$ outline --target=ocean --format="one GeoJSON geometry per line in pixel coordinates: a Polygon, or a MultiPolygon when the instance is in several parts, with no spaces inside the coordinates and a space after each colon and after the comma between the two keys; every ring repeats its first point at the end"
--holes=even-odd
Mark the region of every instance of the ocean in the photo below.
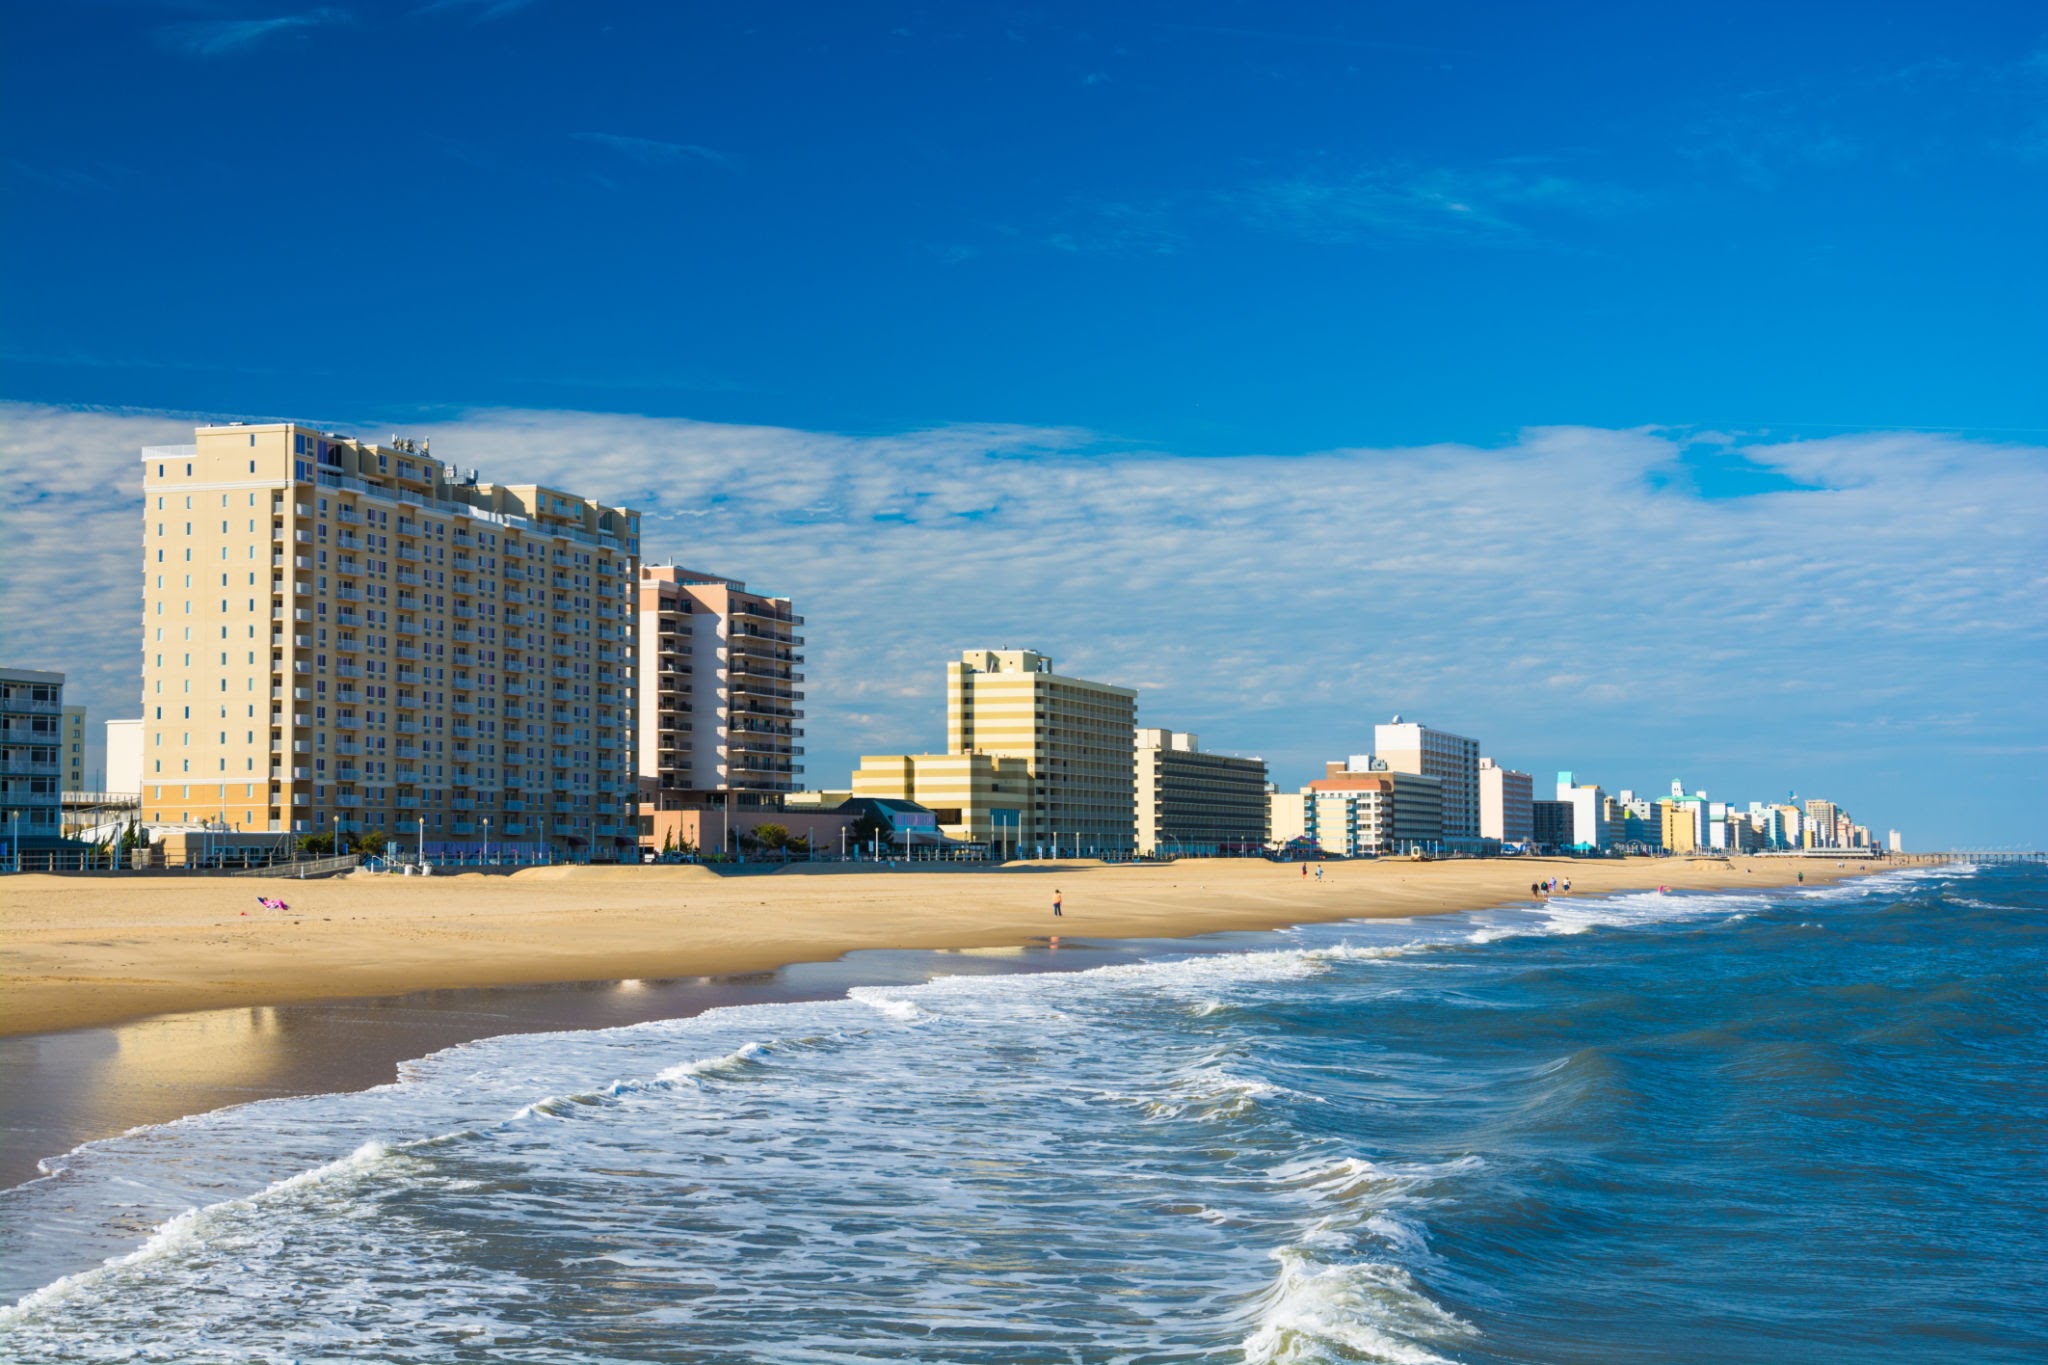
{"type": "Polygon", "coordinates": [[[2048,877],[2040,868],[1892,871],[1837,887],[1746,893],[1613,895],[1413,920],[1354,922],[1164,946],[1084,971],[962,975],[603,1030],[496,1037],[420,1058],[379,1089],[246,1104],[82,1146],[0,1200],[0,1356],[12,1361],[1123,1362],[2038,1361],[2047,1357],[2048,877]]]}

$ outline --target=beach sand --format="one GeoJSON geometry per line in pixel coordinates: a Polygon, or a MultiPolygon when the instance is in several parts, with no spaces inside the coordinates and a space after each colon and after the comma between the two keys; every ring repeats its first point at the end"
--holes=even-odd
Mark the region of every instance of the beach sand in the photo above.
{"type": "Polygon", "coordinates": [[[1541,860],[1329,862],[1320,881],[1293,865],[1217,859],[1146,867],[1040,863],[967,870],[936,864],[898,870],[821,865],[725,876],[697,867],[549,868],[422,877],[358,874],[325,882],[203,877],[18,876],[0,883],[0,1037],[88,1028],[173,1012],[392,995],[425,990],[748,973],[875,948],[980,948],[1019,944],[1054,933],[1101,938],[1168,938],[1352,918],[1401,917],[1528,901],[1537,878],[1569,878],[1577,895],[1670,885],[1675,891],[1825,881],[1885,866],[1817,860],[1541,860]],[[282,897],[289,911],[260,909],[258,896],[282,897]],[[1063,893],[1065,916],[1052,918],[1053,890],[1063,893]]]}

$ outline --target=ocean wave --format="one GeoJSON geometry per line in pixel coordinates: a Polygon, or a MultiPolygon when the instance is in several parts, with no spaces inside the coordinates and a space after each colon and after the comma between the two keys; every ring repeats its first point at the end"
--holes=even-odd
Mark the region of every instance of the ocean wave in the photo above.
{"type": "Polygon", "coordinates": [[[1473,1327],[1434,1302],[1406,1268],[1385,1261],[1330,1262],[1304,1247],[1288,1246],[1271,1253],[1280,1269],[1257,1305],[1257,1324],[1240,1344],[1246,1365],[1301,1365],[1314,1361],[1344,1359],[1386,1362],[1390,1365],[1451,1365],[1451,1359],[1423,1343],[1464,1341],[1475,1335],[1473,1327]],[[1347,1353],[1339,1358],[1331,1348],[1347,1353]]]}
{"type": "Polygon", "coordinates": [[[1215,1065],[1202,1065],[1177,1075],[1164,1094],[1137,1100],[1149,1119],[1162,1121],[1191,1117],[1202,1123],[1242,1118],[1276,1101],[1321,1104],[1320,1098],[1286,1086],[1252,1077],[1237,1075],[1215,1065]]]}
{"type": "Polygon", "coordinates": [[[161,1225],[136,1249],[90,1269],[63,1277],[0,1309],[0,1332],[19,1328],[121,1273],[140,1268],[204,1244],[222,1221],[232,1215],[256,1210],[261,1204],[341,1180],[365,1175],[390,1162],[396,1153],[381,1142],[368,1142],[343,1158],[274,1182],[254,1195],[188,1210],[161,1225]]]}

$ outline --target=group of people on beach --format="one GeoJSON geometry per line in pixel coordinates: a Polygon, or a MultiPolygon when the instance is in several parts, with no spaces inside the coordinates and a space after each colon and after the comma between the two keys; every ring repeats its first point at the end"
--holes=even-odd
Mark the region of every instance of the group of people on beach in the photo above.
{"type": "Polygon", "coordinates": [[[1569,894],[1571,886],[1569,878],[1563,879],[1561,886],[1558,878],[1552,877],[1545,881],[1532,882],[1532,895],[1542,898],[1546,898],[1550,895],[1561,890],[1569,894]]]}
{"type": "Polygon", "coordinates": [[[288,904],[280,898],[271,898],[258,895],[259,904],[264,910],[283,911],[290,909],[288,904]]]}

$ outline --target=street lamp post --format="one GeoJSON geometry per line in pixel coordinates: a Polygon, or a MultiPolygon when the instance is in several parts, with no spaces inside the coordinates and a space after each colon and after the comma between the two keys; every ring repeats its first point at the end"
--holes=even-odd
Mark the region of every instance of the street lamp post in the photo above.
{"type": "Polygon", "coordinates": [[[483,819],[483,861],[488,863],[490,856],[490,819],[486,815],[483,819]]]}
{"type": "Polygon", "coordinates": [[[416,855],[419,866],[424,870],[424,816],[417,817],[418,829],[416,855]]]}

